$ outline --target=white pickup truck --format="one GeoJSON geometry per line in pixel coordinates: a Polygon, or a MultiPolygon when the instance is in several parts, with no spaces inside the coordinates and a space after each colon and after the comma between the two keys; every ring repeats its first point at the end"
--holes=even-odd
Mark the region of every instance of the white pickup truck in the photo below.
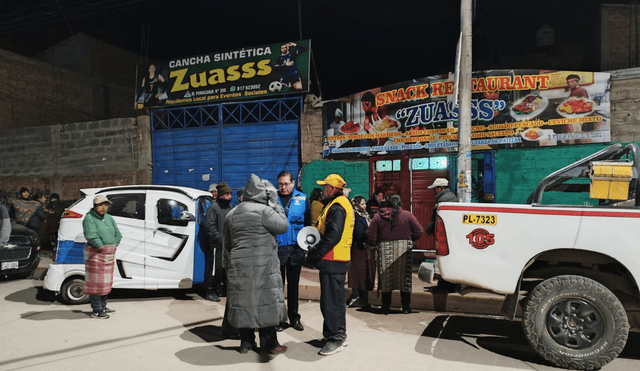
{"type": "MultiPolygon", "coordinates": [[[[558,367],[578,369],[598,369],[617,357],[625,346],[629,330],[638,330],[640,322],[640,198],[636,199],[640,192],[640,152],[636,144],[625,145],[615,144],[549,175],[539,183],[528,204],[479,204],[443,203],[438,206],[436,225],[436,270],[442,279],[461,286],[460,293],[482,290],[505,295],[501,313],[511,321],[522,313],[522,322],[525,335],[532,347],[547,360],[558,367]],[[596,205],[542,205],[542,194],[557,192],[585,192],[600,199],[596,205]]],[[[423,265],[420,277],[429,282],[423,273],[431,271],[423,265]]]]}

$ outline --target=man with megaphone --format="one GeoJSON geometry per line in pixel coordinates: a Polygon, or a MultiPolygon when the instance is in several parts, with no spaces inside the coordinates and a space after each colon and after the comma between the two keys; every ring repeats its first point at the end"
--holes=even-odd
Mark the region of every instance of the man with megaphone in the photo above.
{"type": "Polygon", "coordinates": [[[355,219],[353,208],[349,200],[343,193],[346,183],[339,174],[331,174],[322,181],[317,181],[318,185],[324,185],[324,196],[326,205],[318,221],[318,227],[321,237],[317,245],[308,247],[307,261],[319,270],[320,290],[321,288],[320,307],[324,319],[323,330],[323,337],[328,340],[318,354],[323,355],[331,355],[341,351],[346,345],[346,318],[345,285],[346,273],[350,267],[351,249],[355,219]]]}

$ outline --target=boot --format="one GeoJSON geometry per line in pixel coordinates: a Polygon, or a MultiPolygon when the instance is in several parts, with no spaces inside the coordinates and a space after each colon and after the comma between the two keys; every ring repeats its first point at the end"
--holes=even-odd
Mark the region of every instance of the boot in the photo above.
{"type": "Polygon", "coordinates": [[[401,296],[402,310],[404,314],[410,314],[411,312],[410,304],[411,298],[411,292],[407,292],[401,291],[401,296]]]}

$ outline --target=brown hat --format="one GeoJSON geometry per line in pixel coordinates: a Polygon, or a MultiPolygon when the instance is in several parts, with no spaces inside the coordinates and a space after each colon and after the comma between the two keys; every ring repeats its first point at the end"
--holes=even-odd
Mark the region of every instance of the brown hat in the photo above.
{"type": "Polygon", "coordinates": [[[228,185],[227,183],[223,182],[221,183],[219,183],[216,188],[219,196],[223,195],[227,193],[231,193],[232,191],[232,190],[228,185]]]}

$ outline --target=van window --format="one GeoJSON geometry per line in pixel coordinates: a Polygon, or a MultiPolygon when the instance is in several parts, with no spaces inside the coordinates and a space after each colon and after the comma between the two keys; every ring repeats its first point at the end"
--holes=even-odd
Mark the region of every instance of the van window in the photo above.
{"type": "Polygon", "coordinates": [[[188,207],[184,204],[174,200],[168,199],[159,199],[157,203],[157,211],[158,223],[162,224],[180,226],[188,226],[188,220],[180,220],[182,211],[188,211],[188,207]]]}
{"type": "Polygon", "coordinates": [[[114,194],[107,197],[113,203],[109,209],[109,215],[143,220],[145,219],[145,194],[114,194]]]}

